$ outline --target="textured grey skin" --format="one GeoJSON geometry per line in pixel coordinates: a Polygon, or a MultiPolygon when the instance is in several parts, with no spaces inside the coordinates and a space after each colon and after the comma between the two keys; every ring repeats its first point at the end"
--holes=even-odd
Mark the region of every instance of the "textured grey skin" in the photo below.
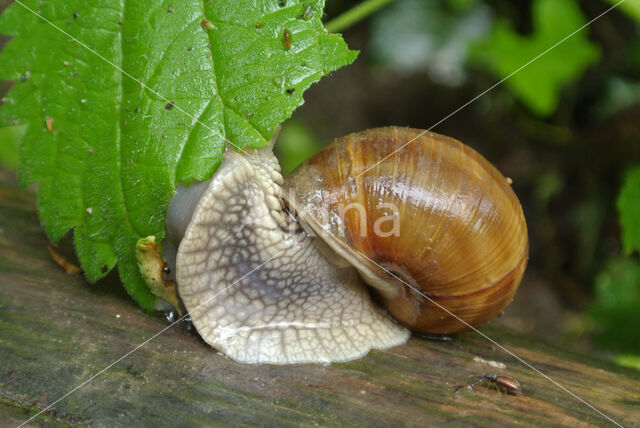
{"type": "MultiPolygon", "coordinates": [[[[195,196],[187,197],[182,216],[191,219],[180,242],[184,223],[168,227],[169,241],[178,242],[176,277],[179,293],[198,331],[205,341],[235,360],[248,363],[325,363],[357,359],[373,348],[381,349],[405,343],[410,333],[394,321],[380,308],[372,302],[367,289],[354,268],[336,266],[321,255],[321,244],[306,235],[284,209],[281,176],[278,163],[269,146],[244,155],[228,149],[221,166],[203,191],[204,182],[192,192],[202,194],[191,218],[187,205],[194,205],[195,196]]],[[[174,197],[168,219],[180,212],[174,197]]]]}

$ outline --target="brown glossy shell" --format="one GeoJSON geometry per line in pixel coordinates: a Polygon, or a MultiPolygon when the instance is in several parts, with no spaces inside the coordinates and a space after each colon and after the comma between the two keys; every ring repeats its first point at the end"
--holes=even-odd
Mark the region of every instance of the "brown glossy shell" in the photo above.
{"type": "Polygon", "coordinates": [[[452,138],[415,129],[390,127],[362,131],[336,140],[286,179],[290,203],[300,214],[301,218],[337,252],[359,269],[366,281],[378,289],[382,301],[392,315],[403,324],[415,330],[435,334],[449,334],[480,326],[499,314],[511,301],[525,269],[528,257],[527,229],[521,206],[507,180],[486,160],[471,148],[452,138]],[[412,287],[406,286],[383,270],[388,269],[412,287]]]}

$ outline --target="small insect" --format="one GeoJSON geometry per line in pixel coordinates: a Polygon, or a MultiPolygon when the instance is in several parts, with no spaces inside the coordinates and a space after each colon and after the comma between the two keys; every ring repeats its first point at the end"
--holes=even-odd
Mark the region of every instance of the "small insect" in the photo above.
{"type": "Polygon", "coordinates": [[[172,102],[170,102],[165,105],[165,110],[170,110],[174,107],[174,103],[172,102]]]}
{"type": "Polygon", "coordinates": [[[290,49],[292,45],[291,41],[291,37],[290,33],[288,29],[285,29],[284,31],[283,38],[283,42],[286,49],[287,50],[289,50],[290,49]]]}
{"type": "Polygon", "coordinates": [[[46,118],[45,116],[45,121],[48,132],[52,133],[54,131],[53,122],[53,118],[52,118],[48,116],[46,118]]]}
{"type": "Polygon", "coordinates": [[[491,386],[496,387],[499,391],[513,395],[522,395],[523,393],[520,384],[517,379],[509,376],[493,374],[486,374],[479,380],[469,385],[459,388],[455,392],[456,394],[462,390],[467,389],[472,390],[477,385],[483,382],[489,382],[491,386]]]}
{"type": "Polygon", "coordinates": [[[208,31],[217,29],[216,28],[216,26],[210,21],[205,19],[201,21],[201,24],[204,29],[208,31]]]}

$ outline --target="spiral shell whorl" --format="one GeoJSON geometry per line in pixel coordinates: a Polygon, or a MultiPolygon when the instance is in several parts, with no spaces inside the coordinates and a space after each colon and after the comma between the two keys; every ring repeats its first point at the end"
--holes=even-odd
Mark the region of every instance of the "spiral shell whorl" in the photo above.
{"type": "Polygon", "coordinates": [[[478,153],[455,139],[414,129],[389,127],[368,130],[339,138],[287,178],[287,186],[295,189],[297,207],[303,219],[336,250],[358,268],[367,282],[381,290],[381,299],[395,319],[415,330],[437,334],[455,333],[470,328],[442,309],[440,305],[476,328],[501,313],[512,299],[524,271],[528,257],[527,229],[521,206],[505,177],[478,153]],[[430,298],[425,298],[391,277],[380,266],[391,271],[430,298]]]}

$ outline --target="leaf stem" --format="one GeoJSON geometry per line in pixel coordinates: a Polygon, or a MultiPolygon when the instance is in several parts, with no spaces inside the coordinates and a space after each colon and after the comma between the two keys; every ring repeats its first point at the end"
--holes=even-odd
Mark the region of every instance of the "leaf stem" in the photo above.
{"type": "Polygon", "coordinates": [[[394,0],[366,0],[359,4],[335,18],[325,25],[327,31],[331,33],[343,31],[358,22],[362,20],[394,0]]]}

